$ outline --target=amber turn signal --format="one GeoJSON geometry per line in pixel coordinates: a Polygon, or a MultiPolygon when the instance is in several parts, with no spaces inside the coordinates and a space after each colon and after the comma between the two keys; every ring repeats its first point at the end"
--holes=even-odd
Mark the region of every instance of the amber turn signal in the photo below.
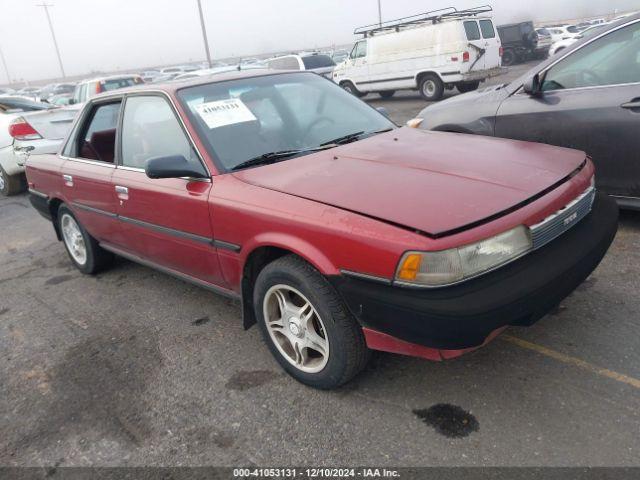
{"type": "Polygon", "coordinates": [[[422,258],[421,254],[410,254],[405,256],[404,260],[400,267],[398,271],[397,278],[411,281],[416,279],[420,266],[422,258]]]}

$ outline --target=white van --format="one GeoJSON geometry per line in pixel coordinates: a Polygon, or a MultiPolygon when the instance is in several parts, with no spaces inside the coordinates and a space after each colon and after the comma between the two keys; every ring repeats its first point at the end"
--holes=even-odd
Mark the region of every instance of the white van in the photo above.
{"type": "Polygon", "coordinates": [[[424,99],[431,101],[439,100],[446,89],[457,87],[460,92],[467,92],[477,89],[480,83],[490,77],[501,74],[501,43],[489,14],[493,8],[487,6],[459,11],[453,7],[356,29],[353,33],[365,35],[354,46],[349,57],[334,69],[333,80],[346,90],[358,96],[377,91],[383,98],[389,98],[398,90],[409,89],[418,90],[424,99]]]}

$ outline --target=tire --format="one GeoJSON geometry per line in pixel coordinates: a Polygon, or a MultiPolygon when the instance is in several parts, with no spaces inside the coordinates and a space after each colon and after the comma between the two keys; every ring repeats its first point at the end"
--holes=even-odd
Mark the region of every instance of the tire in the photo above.
{"type": "Polygon", "coordinates": [[[100,271],[110,264],[114,255],[100,247],[98,243],[84,228],[69,208],[63,203],[58,210],[56,219],[63,243],[72,262],[78,270],[85,274],[94,274],[100,271]],[[84,255],[80,255],[78,251],[84,251],[84,255]]]}
{"type": "Polygon", "coordinates": [[[503,53],[502,60],[502,65],[505,66],[509,66],[514,65],[517,59],[516,53],[513,50],[509,49],[505,49],[503,53]]]}
{"type": "Polygon", "coordinates": [[[366,94],[366,93],[359,91],[352,82],[347,81],[340,84],[340,86],[346,91],[359,98],[363,98],[366,94]]]}
{"type": "Polygon", "coordinates": [[[395,95],[396,91],[394,90],[387,90],[389,91],[384,91],[378,92],[381,98],[385,99],[389,99],[393,97],[395,95]]]}
{"type": "Polygon", "coordinates": [[[4,169],[0,165],[0,194],[6,196],[10,196],[18,194],[26,190],[27,185],[26,180],[24,174],[8,175],[4,169]]]}
{"type": "Polygon", "coordinates": [[[431,102],[440,100],[443,96],[445,87],[443,82],[437,75],[433,74],[426,74],[420,78],[419,85],[419,91],[422,98],[426,100],[431,102]]]}
{"type": "Polygon", "coordinates": [[[472,82],[466,82],[457,84],[457,87],[460,93],[465,93],[477,90],[479,87],[480,83],[479,81],[476,81],[472,82]]]}
{"type": "Polygon", "coordinates": [[[364,368],[370,357],[370,352],[366,345],[362,329],[346,307],[339,295],[324,277],[310,265],[296,255],[288,255],[272,262],[261,271],[256,280],[253,303],[257,319],[265,341],[272,354],[284,370],[297,381],[312,387],[325,390],[337,388],[350,380],[364,368]],[[312,341],[318,346],[322,345],[322,349],[305,347],[312,341]],[[295,310],[304,305],[306,310],[302,313],[295,310]],[[293,346],[294,342],[301,347],[296,351],[293,346]]]}

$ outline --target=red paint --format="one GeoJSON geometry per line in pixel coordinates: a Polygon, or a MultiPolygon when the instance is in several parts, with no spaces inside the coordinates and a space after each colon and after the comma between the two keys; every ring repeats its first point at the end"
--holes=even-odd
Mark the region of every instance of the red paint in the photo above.
{"type": "MultiPolygon", "coordinates": [[[[594,169],[591,161],[578,175],[527,206],[477,227],[435,240],[416,231],[436,234],[477,222],[530,198],[574,171],[584,161],[585,153],[543,145],[481,137],[401,129],[327,151],[279,163],[230,174],[219,173],[178,103],[177,108],[212,175],[212,182],[189,182],[183,179],[151,180],[142,172],[64,159],[56,155],[31,156],[26,169],[30,187],[66,204],[77,202],[113,215],[102,215],[72,207],[83,225],[96,239],[219,287],[239,293],[244,265],[251,254],[261,247],[276,247],[298,254],[324,275],[337,275],[346,270],[392,279],[402,253],[411,250],[441,250],[478,241],[523,224],[531,226],[563,207],[587,188],[594,169]],[[118,219],[115,215],[183,232],[186,238],[118,219]],[[240,252],[213,247],[206,239],[214,239],[241,246],[240,252]],[[124,198],[115,192],[115,185],[130,189],[124,198]],[[64,184],[63,175],[73,175],[73,187],[64,184]],[[206,241],[195,241],[187,236],[194,235],[206,241]]],[[[368,344],[374,348],[439,360],[460,356],[464,351],[434,351],[365,329],[368,344]]],[[[243,72],[218,75],[215,79],[225,81],[260,74],[243,72]]],[[[152,87],[164,89],[170,96],[175,96],[175,85],[152,87]]],[[[207,82],[198,78],[192,85],[207,82]]]]}
{"type": "Polygon", "coordinates": [[[383,333],[373,330],[363,327],[363,331],[367,345],[370,349],[404,355],[422,358],[433,361],[441,361],[454,359],[483,347],[494,339],[508,327],[503,327],[496,330],[490,334],[482,345],[475,347],[458,350],[442,350],[427,347],[404,341],[383,333]]]}

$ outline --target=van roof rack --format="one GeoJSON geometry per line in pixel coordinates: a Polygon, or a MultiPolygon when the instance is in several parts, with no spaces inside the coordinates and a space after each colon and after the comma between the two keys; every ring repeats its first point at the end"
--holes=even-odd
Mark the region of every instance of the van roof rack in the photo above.
{"type": "Polygon", "coordinates": [[[430,22],[434,24],[438,23],[446,19],[456,19],[476,16],[485,13],[494,11],[490,5],[484,5],[476,7],[462,10],[451,7],[435,10],[415,15],[359,27],[354,30],[354,35],[364,35],[364,37],[372,36],[376,33],[388,31],[400,31],[401,28],[430,22]]]}

